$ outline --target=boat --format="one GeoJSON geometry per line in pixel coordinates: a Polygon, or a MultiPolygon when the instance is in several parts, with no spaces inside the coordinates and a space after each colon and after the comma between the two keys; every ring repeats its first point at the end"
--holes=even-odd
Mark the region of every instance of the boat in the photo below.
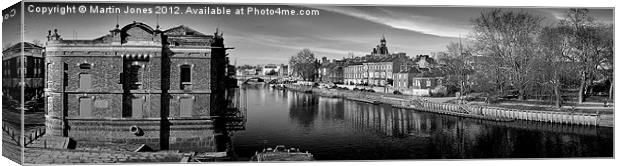
{"type": "Polygon", "coordinates": [[[286,146],[282,145],[278,145],[274,148],[268,148],[264,149],[260,152],[255,152],[255,154],[251,159],[251,161],[263,162],[264,161],[310,161],[314,160],[314,158],[312,154],[307,151],[303,152],[300,149],[296,148],[287,148],[286,146]]]}
{"type": "Polygon", "coordinates": [[[183,153],[183,157],[182,157],[180,162],[182,163],[195,162],[206,162],[221,161],[225,161],[230,160],[230,158],[227,154],[227,152],[206,152],[198,153],[194,152],[190,152],[188,153],[183,153]]]}

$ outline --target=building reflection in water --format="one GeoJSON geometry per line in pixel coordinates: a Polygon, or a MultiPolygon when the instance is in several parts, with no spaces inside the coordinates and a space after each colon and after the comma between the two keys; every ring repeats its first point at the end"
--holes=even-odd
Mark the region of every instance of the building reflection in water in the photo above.
{"type": "Polygon", "coordinates": [[[572,157],[585,156],[613,156],[613,129],[581,126],[558,125],[545,123],[518,121],[508,123],[477,120],[395,108],[388,105],[376,105],[337,98],[323,97],[311,94],[265,88],[247,89],[248,96],[263,97],[268,99],[247,98],[253,107],[248,107],[250,126],[234,139],[241,150],[240,154],[250,156],[263,146],[287,145],[305,149],[313,153],[318,160],[354,159],[359,160],[377,159],[464,158],[572,157]]]}

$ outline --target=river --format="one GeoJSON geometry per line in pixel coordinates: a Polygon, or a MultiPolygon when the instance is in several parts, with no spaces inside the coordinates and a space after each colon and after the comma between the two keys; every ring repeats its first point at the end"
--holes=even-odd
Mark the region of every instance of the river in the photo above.
{"type": "Polygon", "coordinates": [[[317,160],[370,160],[393,159],[449,159],[492,158],[545,158],[568,157],[613,157],[613,128],[576,126],[521,121],[509,122],[495,122],[463,118],[405,109],[393,108],[388,105],[375,105],[337,98],[323,97],[311,94],[273,89],[265,86],[247,86],[239,89],[246,102],[247,114],[246,130],[232,132],[232,138],[235,154],[242,160],[249,158],[258,150],[279,145],[293,146],[312,153],[317,160]]]}

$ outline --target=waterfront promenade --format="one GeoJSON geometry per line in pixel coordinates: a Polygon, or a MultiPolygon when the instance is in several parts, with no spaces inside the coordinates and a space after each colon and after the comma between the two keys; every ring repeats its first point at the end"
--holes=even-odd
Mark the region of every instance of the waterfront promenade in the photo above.
{"type": "Polygon", "coordinates": [[[383,103],[402,108],[433,112],[458,116],[471,117],[472,114],[482,116],[481,119],[499,119],[497,118],[522,120],[569,124],[590,125],[608,127],[613,127],[613,107],[604,107],[602,103],[598,107],[594,104],[590,103],[568,107],[567,105],[562,109],[555,109],[540,105],[526,104],[518,104],[514,102],[510,102],[494,104],[489,104],[478,102],[473,102],[465,104],[453,104],[454,98],[444,98],[422,97],[410,96],[376,92],[368,92],[337,89],[330,89],[291,84],[286,84],[284,88],[296,91],[309,92],[328,97],[339,97],[359,101],[371,103],[383,103]],[[515,105],[519,105],[519,108],[515,108],[515,105]]]}

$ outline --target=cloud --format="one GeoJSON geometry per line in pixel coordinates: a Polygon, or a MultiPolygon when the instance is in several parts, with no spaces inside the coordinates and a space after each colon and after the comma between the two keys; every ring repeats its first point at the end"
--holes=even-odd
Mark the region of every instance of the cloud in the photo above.
{"type": "Polygon", "coordinates": [[[349,7],[320,6],[315,8],[342,14],[362,19],[376,23],[381,24],[397,29],[412,31],[441,37],[455,37],[464,36],[469,33],[471,28],[460,25],[455,25],[452,20],[443,19],[439,17],[435,17],[413,14],[414,13],[392,10],[388,10],[377,7],[363,7],[359,8],[349,7]]]}

